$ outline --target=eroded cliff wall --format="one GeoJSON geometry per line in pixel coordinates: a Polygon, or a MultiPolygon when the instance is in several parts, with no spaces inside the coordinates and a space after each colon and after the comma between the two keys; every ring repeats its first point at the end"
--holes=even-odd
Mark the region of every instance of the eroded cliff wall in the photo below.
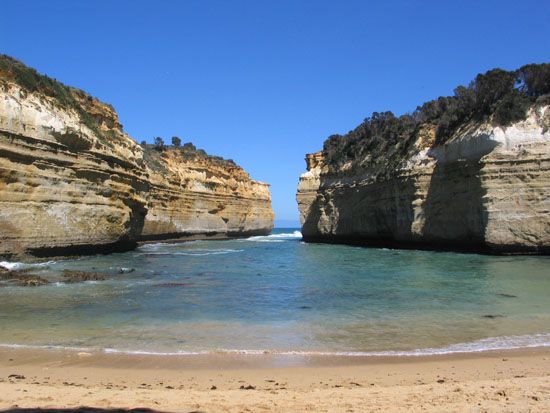
{"type": "Polygon", "coordinates": [[[61,105],[54,99],[41,93],[30,92],[4,78],[0,84],[0,256],[7,257],[30,255],[40,256],[77,254],[85,251],[96,252],[117,248],[131,248],[141,232],[145,213],[145,200],[142,193],[146,183],[141,165],[141,149],[121,129],[115,112],[111,108],[88,96],[80,95],[91,116],[96,116],[98,127],[107,135],[101,136],[84,124],[76,110],[61,105]]]}
{"type": "Polygon", "coordinates": [[[7,56],[0,56],[0,258],[7,259],[75,255],[133,248],[140,239],[160,239],[192,234],[216,234],[232,236],[271,232],[273,218],[268,185],[253,180],[240,168],[233,163],[205,155],[185,157],[179,149],[166,149],[147,157],[147,152],[124,132],[114,109],[78,89],[70,88],[40,74],[7,56]]]}
{"type": "Polygon", "coordinates": [[[252,180],[244,170],[231,161],[202,155],[200,152],[183,148],[166,148],[162,150],[147,149],[145,159],[148,167],[150,187],[147,196],[147,213],[142,235],[142,239],[164,239],[197,234],[235,236],[266,234],[272,231],[274,215],[271,206],[269,188],[267,184],[252,180]]]}
{"type": "MultiPolygon", "coordinates": [[[[348,162],[337,168],[326,166],[323,151],[307,156],[308,170],[300,178],[297,196],[304,239],[312,241],[341,242],[422,248],[471,250],[489,252],[549,253],[550,247],[550,106],[537,104],[529,110],[527,118],[506,127],[494,126],[492,122],[472,122],[461,127],[445,143],[436,144],[435,131],[429,124],[419,127],[413,138],[414,142],[406,158],[388,173],[381,173],[380,167],[358,166],[358,162],[348,162]]],[[[390,164],[392,155],[388,154],[382,163],[390,164]]]]}

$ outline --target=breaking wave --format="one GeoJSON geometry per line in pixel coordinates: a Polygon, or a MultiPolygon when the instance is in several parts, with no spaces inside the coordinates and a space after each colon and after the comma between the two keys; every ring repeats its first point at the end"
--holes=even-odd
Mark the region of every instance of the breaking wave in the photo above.
{"type": "Polygon", "coordinates": [[[294,231],[291,233],[285,233],[273,234],[265,236],[252,236],[248,238],[239,241],[269,242],[284,242],[289,240],[302,239],[302,233],[299,231],[294,231]]]}
{"type": "Polygon", "coordinates": [[[135,255],[172,256],[198,256],[221,255],[235,253],[243,252],[245,250],[239,249],[193,249],[189,250],[170,252],[153,252],[155,251],[138,253],[135,255]]]}
{"type": "Polygon", "coordinates": [[[335,351],[269,350],[223,349],[213,350],[158,352],[145,350],[125,350],[110,348],[99,349],[90,347],[79,347],[52,345],[32,345],[10,344],[0,344],[1,348],[82,351],[90,352],[97,351],[109,354],[145,355],[162,356],[185,356],[219,354],[250,355],[312,356],[372,357],[404,357],[444,355],[462,353],[475,353],[489,351],[500,351],[527,348],[535,348],[550,347],[550,332],[531,335],[507,336],[493,337],[465,343],[460,343],[438,348],[427,348],[411,350],[395,351],[335,351]]]}
{"type": "Polygon", "coordinates": [[[8,262],[10,261],[0,261],[0,267],[2,267],[8,270],[18,270],[30,268],[41,268],[47,267],[56,263],[60,261],[51,261],[36,263],[8,262]]]}

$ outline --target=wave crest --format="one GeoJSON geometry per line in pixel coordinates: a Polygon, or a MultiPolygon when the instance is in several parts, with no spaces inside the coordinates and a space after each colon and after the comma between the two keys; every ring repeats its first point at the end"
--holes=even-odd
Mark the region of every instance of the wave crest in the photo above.
{"type": "Polygon", "coordinates": [[[302,233],[299,231],[294,231],[291,233],[285,233],[273,234],[265,236],[252,236],[240,241],[268,242],[284,242],[289,240],[298,239],[302,239],[302,233]]]}
{"type": "Polygon", "coordinates": [[[460,343],[438,348],[428,348],[398,351],[319,351],[297,350],[259,350],[237,349],[225,349],[209,350],[160,352],[145,350],[126,350],[111,348],[76,347],[55,345],[0,344],[0,348],[60,350],[75,351],[98,351],[109,354],[147,355],[162,356],[185,356],[219,354],[252,355],[310,356],[332,356],[355,357],[392,357],[431,356],[461,353],[475,353],[489,351],[509,350],[527,348],[539,348],[550,347],[550,333],[541,333],[530,335],[508,336],[492,337],[466,343],[460,343]]]}
{"type": "Polygon", "coordinates": [[[30,268],[36,268],[47,267],[50,265],[57,263],[59,261],[55,261],[51,261],[36,263],[11,262],[7,261],[0,261],[0,267],[2,267],[8,270],[18,270],[30,268]]]}
{"type": "Polygon", "coordinates": [[[239,249],[188,249],[190,250],[179,251],[169,252],[171,251],[163,252],[153,252],[155,251],[147,252],[140,252],[135,255],[140,255],[157,256],[199,256],[222,255],[242,252],[245,250],[239,249]]]}

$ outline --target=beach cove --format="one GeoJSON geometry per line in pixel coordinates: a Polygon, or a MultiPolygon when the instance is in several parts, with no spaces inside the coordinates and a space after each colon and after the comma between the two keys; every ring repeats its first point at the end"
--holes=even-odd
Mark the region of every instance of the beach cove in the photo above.
{"type": "Polygon", "coordinates": [[[30,1],[2,3],[3,34],[0,38],[0,413],[248,413],[257,412],[550,413],[550,42],[550,1],[512,2],[393,2],[335,1],[298,2],[134,0],[102,1],[30,1]]]}

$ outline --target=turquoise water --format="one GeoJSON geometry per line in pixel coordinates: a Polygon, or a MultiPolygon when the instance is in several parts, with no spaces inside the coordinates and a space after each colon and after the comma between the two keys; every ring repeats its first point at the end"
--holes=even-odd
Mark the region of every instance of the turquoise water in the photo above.
{"type": "MultiPolygon", "coordinates": [[[[131,252],[34,265],[39,274],[55,282],[49,285],[35,288],[8,286],[0,288],[0,343],[4,345],[51,346],[117,351],[188,354],[214,351],[335,353],[358,354],[425,354],[529,346],[550,346],[550,261],[549,257],[497,257],[481,255],[363,248],[348,246],[303,243],[297,229],[279,229],[271,236],[225,241],[197,241],[175,244],[149,244],[131,252]],[[103,272],[110,275],[109,280],[63,285],[59,274],[64,268],[103,272]]],[[[26,267],[15,263],[2,263],[6,266],[26,267]]]]}

